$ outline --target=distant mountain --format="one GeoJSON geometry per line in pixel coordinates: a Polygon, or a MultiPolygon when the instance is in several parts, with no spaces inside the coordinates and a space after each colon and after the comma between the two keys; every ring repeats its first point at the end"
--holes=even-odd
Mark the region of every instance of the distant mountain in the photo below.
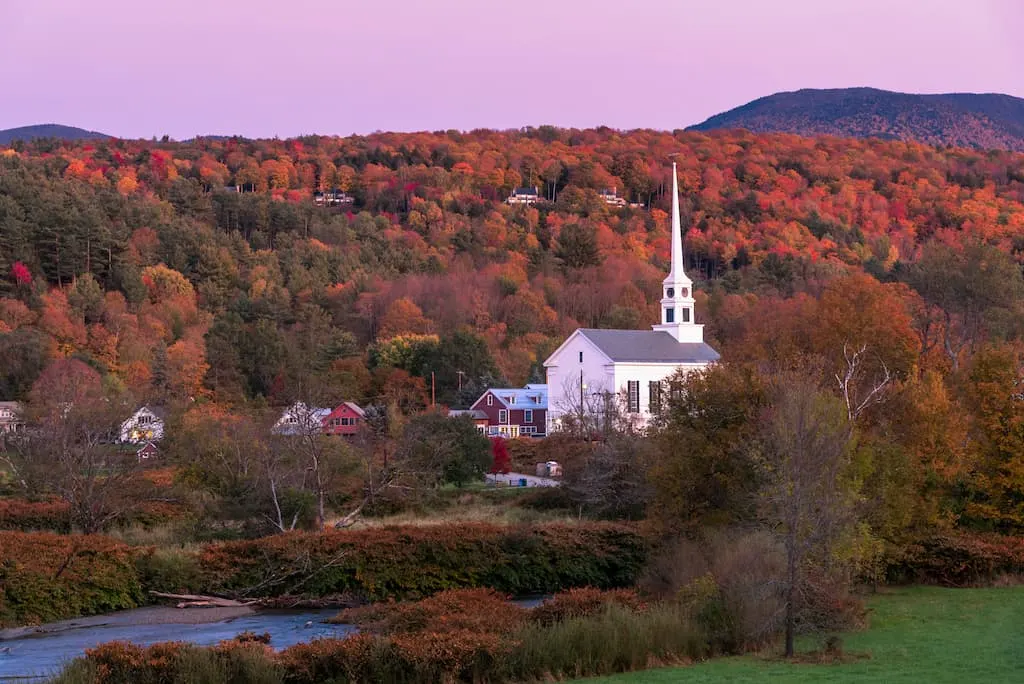
{"type": "Polygon", "coordinates": [[[75,127],[56,124],[40,124],[0,130],[0,145],[8,145],[15,140],[22,140],[26,141],[37,138],[45,138],[49,137],[68,140],[95,139],[109,139],[110,135],[75,127]]]}
{"type": "Polygon", "coordinates": [[[714,116],[690,129],[703,131],[724,128],[742,128],[757,132],[787,132],[805,136],[826,135],[914,140],[937,146],[948,145],[988,149],[1004,149],[1024,151],[1024,99],[1001,94],[981,94],[959,93],[929,95],[900,93],[870,88],[848,88],[844,89],[803,89],[798,91],[777,93],[714,116]]]}

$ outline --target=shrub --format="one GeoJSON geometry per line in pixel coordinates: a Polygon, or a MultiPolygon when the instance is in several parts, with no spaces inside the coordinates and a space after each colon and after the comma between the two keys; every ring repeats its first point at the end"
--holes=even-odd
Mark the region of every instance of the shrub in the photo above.
{"type": "Polygon", "coordinates": [[[0,532],[0,625],[18,625],[38,623],[135,607],[141,603],[143,595],[129,547],[99,535],[60,535],[49,533],[0,532]]]}
{"type": "Polygon", "coordinates": [[[196,554],[181,549],[167,548],[148,548],[137,554],[135,562],[140,582],[146,589],[174,593],[187,593],[202,584],[202,575],[196,554]]]}
{"type": "Polygon", "coordinates": [[[499,680],[525,681],[555,678],[575,678],[626,671],[702,658],[706,654],[705,637],[693,624],[685,607],[674,603],[661,603],[641,612],[615,604],[607,605],[598,613],[549,625],[534,622],[510,636],[516,646],[505,658],[499,680]]]}
{"type": "Polygon", "coordinates": [[[203,570],[203,591],[210,593],[277,595],[301,593],[310,596],[354,594],[370,600],[418,598],[453,588],[489,587],[501,593],[516,595],[547,593],[575,586],[620,587],[634,584],[645,561],[648,548],[643,537],[629,526],[595,524],[506,527],[484,524],[395,527],[315,533],[289,533],[261,539],[215,544],[205,547],[197,557],[203,570]]]}
{"type": "Polygon", "coordinates": [[[631,589],[618,589],[605,591],[588,587],[573,589],[554,595],[530,611],[530,620],[545,625],[557,623],[569,619],[589,616],[599,612],[609,605],[616,605],[633,610],[643,610],[644,605],[636,591],[631,589]]]}
{"type": "Polygon", "coordinates": [[[1017,576],[1024,575],[1024,538],[989,534],[946,534],[923,538],[888,550],[884,560],[886,579],[891,582],[906,582],[927,583],[955,587],[975,586],[990,583],[1005,575],[1017,576]]]}
{"type": "Polygon", "coordinates": [[[477,588],[444,591],[421,601],[394,603],[380,603],[344,610],[331,621],[358,625],[362,631],[385,635],[424,632],[436,634],[460,631],[470,631],[480,633],[503,633],[513,630],[525,621],[528,611],[510,602],[507,597],[489,589],[477,588]]]}
{"type": "Polygon", "coordinates": [[[50,499],[43,501],[34,501],[18,498],[2,498],[0,502],[0,530],[35,531],[49,531],[65,533],[70,532],[70,506],[65,502],[55,499],[50,499]]]}

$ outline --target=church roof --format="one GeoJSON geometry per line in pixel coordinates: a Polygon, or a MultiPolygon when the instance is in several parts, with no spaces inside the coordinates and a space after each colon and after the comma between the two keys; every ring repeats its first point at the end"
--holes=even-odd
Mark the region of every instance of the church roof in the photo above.
{"type": "Polygon", "coordinates": [[[665,363],[710,363],[720,359],[720,354],[704,342],[680,343],[669,332],[658,331],[601,329],[580,329],[579,332],[594,344],[614,362],[665,363]]]}

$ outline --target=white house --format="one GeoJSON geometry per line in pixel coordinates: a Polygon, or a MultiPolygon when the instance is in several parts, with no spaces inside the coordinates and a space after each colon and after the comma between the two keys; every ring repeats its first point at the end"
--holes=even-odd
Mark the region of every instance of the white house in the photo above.
{"type": "Polygon", "coordinates": [[[165,411],[159,407],[142,406],[133,415],[121,424],[119,441],[123,443],[138,443],[154,441],[159,441],[164,435],[165,411]]]}
{"type": "Polygon", "coordinates": [[[272,428],[273,434],[290,435],[303,435],[321,432],[323,420],[333,411],[328,408],[309,407],[304,402],[297,402],[285,409],[272,428]]]}
{"type": "Polygon", "coordinates": [[[519,204],[524,204],[528,205],[537,203],[540,200],[538,187],[521,187],[515,188],[505,202],[510,205],[519,204]]]}
{"type": "Polygon", "coordinates": [[[680,369],[699,370],[718,360],[721,356],[703,340],[703,326],[695,322],[692,282],[683,272],[682,239],[676,170],[673,163],[672,231],[671,271],[663,282],[660,323],[652,326],[652,330],[577,329],[545,362],[549,398],[548,430],[557,430],[566,415],[586,415],[599,413],[608,397],[619,397],[626,412],[637,426],[645,426],[669,390],[664,381],[680,369]]]}
{"type": "Polygon", "coordinates": [[[0,435],[15,432],[23,428],[24,424],[21,417],[22,413],[22,407],[19,402],[11,401],[0,401],[0,435]]]}

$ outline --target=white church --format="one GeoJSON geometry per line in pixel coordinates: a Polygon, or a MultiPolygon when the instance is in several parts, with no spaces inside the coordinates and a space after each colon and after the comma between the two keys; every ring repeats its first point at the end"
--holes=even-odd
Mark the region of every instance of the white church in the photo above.
{"type": "Polygon", "coordinates": [[[685,274],[683,264],[681,223],[676,168],[673,163],[671,270],[663,282],[660,323],[647,330],[578,329],[545,361],[548,390],[548,433],[558,430],[567,415],[585,415],[599,412],[605,397],[615,397],[636,426],[645,426],[666,396],[669,389],[665,381],[680,369],[699,370],[718,360],[721,356],[703,340],[703,326],[695,322],[692,282],[685,274]]]}

